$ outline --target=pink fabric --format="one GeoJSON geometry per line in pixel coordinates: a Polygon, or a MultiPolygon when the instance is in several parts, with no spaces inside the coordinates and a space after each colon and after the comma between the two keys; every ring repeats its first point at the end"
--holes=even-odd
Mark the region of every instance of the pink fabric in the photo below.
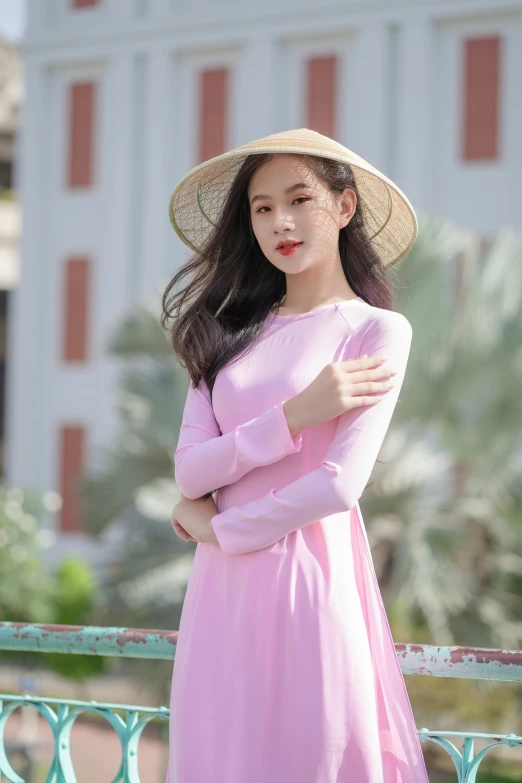
{"type": "Polygon", "coordinates": [[[293,316],[268,316],[264,333],[254,347],[219,372],[211,400],[207,386],[189,387],[175,459],[176,480],[186,497],[199,497],[214,490],[218,514],[211,519],[219,543],[198,543],[182,612],[172,681],[168,783],[429,783],[421,746],[379,588],[358,501],[368,481],[390,423],[404,377],[411,343],[412,327],[402,314],[373,307],[359,297],[293,316]],[[364,355],[387,355],[387,365],[398,371],[392,388],[377,405],[352,410],[291,437],[281,405],[311,383],[326,363],[364,355]]]}

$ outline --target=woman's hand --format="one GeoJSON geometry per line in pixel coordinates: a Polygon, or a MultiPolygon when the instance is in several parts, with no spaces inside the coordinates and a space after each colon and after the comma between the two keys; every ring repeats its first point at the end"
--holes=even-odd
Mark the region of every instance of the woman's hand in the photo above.
{"type": "Polygon", "coordinates": [[[171,519],[172,525],[177,535],[185,541],[191,540],[199,542],[211,542],[218,543],[216,535],[210,522],[211,518],[219,512],[212,496],[195,499],[188,499],[181,493],[181,499],[175,506],[173,510],[171,519]]]}
{"type": "Polygon", "coordinates": [[[172,514],[171,521],[172,526],[175,532],[182,540],[187,541],[191,540],[194,541],[196,540],[183,528],[176,518],[177,512],[175,507],[172,514]]]}
{"type": "Polygon", "coordinates": [[[293,436],[305,428],[330,420],[353,408],[378,404],[384,395],[393,385],[390,381],[391,376],[396,374],[395,370],[382,366],[385,358],[374,356],[364,356],[344,361],[328,363],[314,380],[301,392],[284,403],[283,407],[291,435],[293,436]]]}

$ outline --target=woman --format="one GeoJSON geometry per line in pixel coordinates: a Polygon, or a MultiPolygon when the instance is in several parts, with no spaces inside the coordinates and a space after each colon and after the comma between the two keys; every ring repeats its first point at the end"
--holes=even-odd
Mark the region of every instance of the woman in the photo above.
{"type": "Polygon", "coordinates": [[[172,525],[181,538],[198,542],[182,613],[172,681],[168,783],[428,783],[423,754],[378,585],[358,501],[366,485],[390,423],[405,373],[413,331],[406,317],[392,310],[386,268],[403,258],[415,240],[417,225],[413,209],[402,192],[374,167],[337,142],[307,129],[296,129],[257,140],[197,166],[176,187],[169,205],[170,220],[179,236],[196,254],[172,279],[163,298],[163,326],[172,318],[171,345],[191,378],[175,458],[175,476],[183,498],[173,510],[172,525]],[[191,279],[177,294],[173,291],[186,276],[191,279]]]}

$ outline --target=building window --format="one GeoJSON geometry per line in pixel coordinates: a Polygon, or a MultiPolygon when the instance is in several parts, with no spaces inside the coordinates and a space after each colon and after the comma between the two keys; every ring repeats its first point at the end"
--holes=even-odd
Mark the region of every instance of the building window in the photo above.
{"type": "Polygon", "coordinates": [[[66,261],[65,266],[64,295],[63,346],[62,356],[64,361],[69,362],[86,361],[88,357],[88,317],[90,286],[90,258],[71,258],[66,261]]]}
{"type": "Polygon", "coordinates": [[[205,161],[226,151],[228,132],[229,71],[225,68],[207,69],[200,72],[199,93],[200,104],[199,121],[199,162],[205,161]]]}
{"type": "Polygon", "coordinates": [[[307,90],[307,114],[306,123],[307,127],[331,138],[336,138],[337,133],[336,122],[337,102],[336,98],[337,88],[337,59],[335,55],[316,57],[308,59],[306,64],[307,70],[306,76],[307,90]]]}
{"type": "Polygon", "coordinates": [[[498,158],[499,124],[500,60],[501,50],[501,40],[499,35],[485,37],[464,40],[464,84],[462,154],[463,160],[489,160],[498,158]]]}
{"type": "Polygon", "coordinates": [[[68,131],[69,147],[68,170],[68,186],[72,188],[77,187],[90,187],[93,183],[94,128],[95,116],[96,86],[92,81],[69,85],[69,127],[68,131]]]}
{"type": "Polygon", "coordinates": [[[74,9],[79,9],[93,7],[97,6],[99,4],[99,0],[71,0],[71,7],[74,9]]]}
{"type": "Polygon", "coordinates": [[[79,482],[82,476],[84,468],[85,446],[86,435],[84,426],[78,425],[65,425],[60,428],[60,493],[63,501],[59,516],[59,529],[63,532],[78,532],[82,530],[78,492],[79,488],[79,482]]]}

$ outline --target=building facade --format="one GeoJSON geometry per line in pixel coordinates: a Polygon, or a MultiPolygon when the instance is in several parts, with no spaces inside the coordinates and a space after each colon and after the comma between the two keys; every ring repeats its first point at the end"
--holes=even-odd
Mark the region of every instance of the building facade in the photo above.
{"type": "Polygon", "coordinates": [[[19,181],[24,224],[21,252],[22,276],[14,297],[10,328],[6,477],[11,483],[60,492],[65,501],[55,523],[59,538],[58,554],[71,547],[96,556],[95,548],[82,533],[74,497],[74,482],[116,428],[114,397],[117,369],[105,353],[106,338],[115,324],[142,294],[157,293],[190,253],[170,227],[166,205],[176,182],[195,164],[230,148],[273,132],[305,126],[334,137],[378,167],[404,190],[416,208],[449,218],[464,227],[491,234],[504,225],[522,228],[522,104],[519,78],[522,73],[522,0],[267,0],[263,3],[202,0],[48,0],[30,3],[25,45],[26,99],[23,107],[19,181]]]}
{"type": "Polygon", "coordinates": [[[22,61],[18,46],[0,37],[0,476],[5,474],[5,457],[4,424],[6,416],[5,405],[5,383],[8,362],[7,351],[7,324],[11,294],[18,284],[20,275],[19,248],[21,225],[21,217],[20,206],[16,197],[15,170],[20,109],[23,99],[23,87],[24,83],[22,61]]]}

